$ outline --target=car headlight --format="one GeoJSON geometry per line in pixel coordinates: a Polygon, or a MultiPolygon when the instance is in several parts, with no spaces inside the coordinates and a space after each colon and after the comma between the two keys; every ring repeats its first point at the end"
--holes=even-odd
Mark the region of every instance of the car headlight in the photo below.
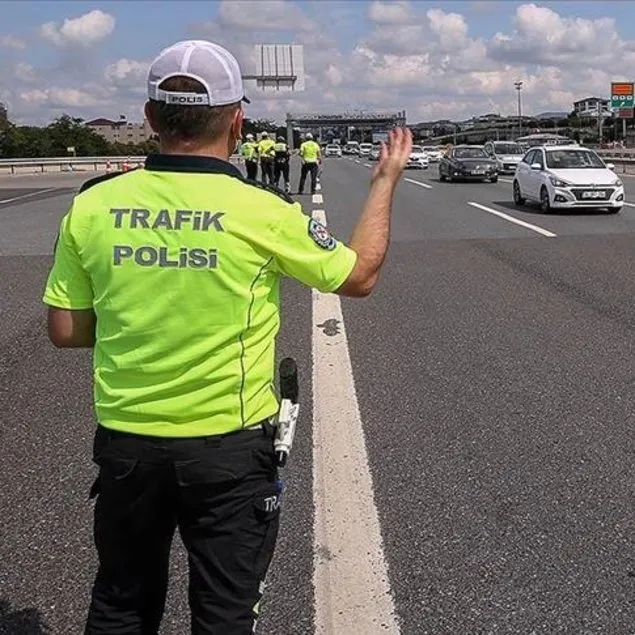
{"type": "Polygon", "coordinates": [[[619,178],[612,184],[615,186],[619,187],[623,186],[623,182],[619,178]]]}
{"type": "Polygon", "coordinates": [[[553,176],[550,176],[549,179],[551,183],[554,187],[567,188],[570,184],[557,178],[553,176]]]}

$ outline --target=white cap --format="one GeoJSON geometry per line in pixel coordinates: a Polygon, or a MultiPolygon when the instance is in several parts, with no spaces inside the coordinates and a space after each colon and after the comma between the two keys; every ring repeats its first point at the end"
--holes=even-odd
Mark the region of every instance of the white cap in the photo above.
{"type": "Polygon", "coordinates": [[[237,61],[231,53],[219,45],[203,40],[188,40],[179,42],[161,51],[151,64],[148,75],[148,95],[150,99],[177,105],[198,105],[221,106],[243,101],[250,103],[244,94],[241,71],[237,61]],[[206,89],[207,93],[169,92],[158,88],[164,80],[175,76],[183,76],[199,81],[206,89]]]}
{"type": "Polygon", "coordinates": [[[253,134],[249,133],[246,135],[246,139],[249,140],[254,139],[253,134]]]}
{"type": "Polygon", "coordinates": [[[261,137],[268,137],[268,133],[265,131],[264,130],[261,134],[261,137]]]}
{"type": "Polygon", "coordinates": [[[311,133],[307,133],[306,135],[306,139],[313,139],[313,135],[311,133]]]}

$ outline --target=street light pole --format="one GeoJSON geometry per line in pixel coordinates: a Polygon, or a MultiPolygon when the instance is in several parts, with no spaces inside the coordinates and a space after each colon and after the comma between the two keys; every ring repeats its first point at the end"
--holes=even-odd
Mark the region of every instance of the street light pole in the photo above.
{"type": "Polygon", "coordinates": [[[521,90],[523,85],[523,81],[515,81],[514,85],[518,93],[518,126],[519,132],[518,137],[520,138],[522,135],[522,117],[521,94],[521,90]]]}

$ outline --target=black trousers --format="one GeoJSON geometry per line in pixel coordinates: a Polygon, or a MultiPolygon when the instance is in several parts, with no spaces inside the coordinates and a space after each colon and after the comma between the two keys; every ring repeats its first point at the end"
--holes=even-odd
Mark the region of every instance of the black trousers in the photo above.
{"type": "Polygon", "coordinates": [[[273,184],[274,176],[273,158],[261,158],[261,182],[265,184],[273,184]]]}
{"type": "Polygon", "coordinates": [[[274,185],[278,188],[280,179],[282,177],[284,181],[284,185],[287,185],[289,182],[289,173],[290,169],[288,160],[283,162],[276,162],[274,166],[274,185]]]}
{"type": "Polygon", "coordinates": [[[310,173],[311,181],[311,194],[315,193],[316,189],[316,185],[318,170],[318,163],[303,163],[301,167],[301,173],[299,187],[299,193],[302,194],[303,192],[307,175],[310,173]]]}
{"type": "Polygon", "coordinates": [[[257,179],[258,165],[258,161],[252,161],[246,160],[245,162],[247,179],[255,181],[257,179]]]}
{"type": "Polygon", "coordinates": [[[99,561],[84,635],[157,635],[162,620],[168,583],[168,563],[171,543],[177,526],[188,553],[189,579],[190,630],[184,624],[181,632],[196,635],[252,635],[257,617],[258,605],[277,539],[281,499],[273,448],[274,428],[267,422],[257,428],[223,436],[187,439],[162,439],[110,432],[99,426],[94,443],[94,461],[99,465],[99,474],[90,495],[97,496],[94,515],[94,538],[99,561]]]}

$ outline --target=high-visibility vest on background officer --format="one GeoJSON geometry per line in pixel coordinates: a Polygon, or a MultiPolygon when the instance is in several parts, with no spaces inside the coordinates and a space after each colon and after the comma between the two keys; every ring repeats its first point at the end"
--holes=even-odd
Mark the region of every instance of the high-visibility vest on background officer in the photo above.
{"type": "Polygon", "coordinates": [[[274,385],[281,280],[285,275],[321,292],[361,298],[372,293],[388,249],[392,198],[413,145],[410,131],[395,130],[372,176],[370,190],[349,248],[285,194],[270,186],[245,179],[229,158],[242,134],[244,95],[241,70],[232,53],[215,44],[198,40],[178,43],[162,51],[149,67],[145,115],[159,138],[160,152],[147,157],[143,168],[127,172],[111,172],[84,183],[62,220],[42,301],[48,306],[48,337],[58,348],[94,348],[92,380],[96,428],[92,457],[100,468],[89,497],[96,498],[93,535],[99,560],[84,634],[160,633],[168,583],[170,546],[177,526],[189,558],[189,600],[192,635],[249,635],[255,632],[260,601],[277,538],[282,499],[274,441],[279,400],[274,385]]]}
{"type": "Polygon", "coordinates": [[[314,194],[316,190],[317,179],[319,162],[321,157],[321,149],[318,143],[314,142],[312,133],[307,133],[305,138],[306,140],[301,144],[299,153],[302,161],[300,181],[298,191],[299,194],[303,194],[304,187],[307,175],[310,174],[311,178],[311,193],[314,194]]]}
{"type": "Polygon", "coordinates": [[[241,147],[241,154],[244,158],[247,178],[251,180],[257,180],[258,158],[257,145],[252,134],[246,134],[246,140],[241,147]]]}
{"type": "Polygon", "coordinates": [[[275,143],[269,136],[267,132],[261,132],[261,139],[257,147],[260,160],[261,170],[261,181],[266,184],[273,184],[274,176],[275,143]]]}
{"type": "Polygon", "coordinates": [[[274,148],[275,152],[274,167],[274,184],[277,188],[279,185],[280,178],[283,177],[285,190],[288,194],[290,190],[289,172],[290,168],[290,154],[286,143],[284,137],[278,135],[277,142],[274,148]]]}

